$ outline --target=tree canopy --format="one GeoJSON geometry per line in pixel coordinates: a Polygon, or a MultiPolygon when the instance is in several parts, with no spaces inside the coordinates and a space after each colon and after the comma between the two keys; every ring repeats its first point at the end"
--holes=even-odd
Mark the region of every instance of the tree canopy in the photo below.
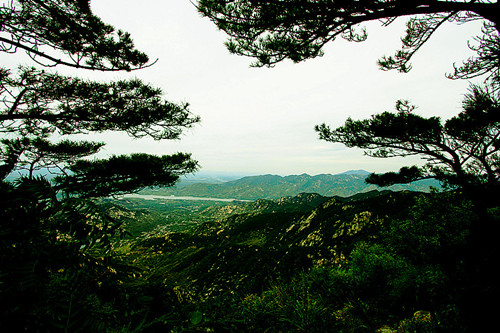
{"type": "MultiPolygon", "coordinates": [[[[192,114],[187,103],[174,103],[164,99],[162,90],[137,79],[99,82],[58,74],[53,67],[66,66],[83,70],[112,71],[129,71],[151,66],[148,56],[135,48],[130,35],[103,22],[92,13],[89,0],[13,0],[0,3],[0,52],[6,57],[14,57],[20,52],[27,52],[35,67],[25,65],[14,68],[0,67],[0,298],[1,308],[0,331],[11,331],[98,331],[100,317],[94,311],[104,311],[101,305],[109,301],[102,291],[110,292],[119,282],[106,283],[114,279],[109,258],[110,247],[120,228],[120,222],[112,218],[95,203],[96,198],[138,191],[149,186],[171,186],[185,173],[195,172],[198,165],[187,152],[160,156],[143,153],[95,158],[106,143],[75,139],[74,134],[88,134],[113,131],[127,133],[131,138],[179,139],[184,129],[192,127],[200,118],[192,114]],[[7,178],[14,173],[18,174],[16,179],[7,178]]],[[[112,307],[120,301],[114,299],[112,307]]]]}
{"type": "MultiPolygon", "coordinates": [[[[380,0],[360,1],[338,0],[282,0],[278,1],[256,0],[199,0],[197,4],[199,11],[230,36],[226,44],[230,52],[255,58],[254,66],[272,66],[286,59],[298,62],[323,55],[323,46],[339,37],[356,42],[365,41],[368,35],[366,28],[360,23],[379,20],[383,26],[388,26],[399,17],[408,17],[406,34],[402,39],[402,48],[393,55],[381,58],[378,64],[384,69],[396,69],[403,72],[410,71],[412,57],[441,25],[447,22],[460,24],[475,20],[486,19],[482,35],[477,37],[477,45],[470,45],[476,52],[476,56],[466,60],[462,65],[455,66],[455,71],[448,75],[453,78],[468,78],[481,75],[498,67],[499,55],[498,37],[500,4],[496,1],[482,0],[459,1],[421,0],[380,0]]],[[[491,81],[499,88],[499,76],[498,71],[491,73],[491,81]]]]}
{"type": "Polygon", "coordinates": [[[0,15],[2,36],[0,36],[0,51],[8,53],[15,53],[20,50],[24,51],[37,63],[47,66],[55,66],[60,64],[72,67],[99,70],[130,70],[142,68],[150,65],[148,56],[135,48],[129,33],[120,30],[116,31],[114,27],[101,21],[101,19],[93,14],[90,8],[90,0],[17,0],[4,2],[0,10],[0,15]]]}
{"type": "Polygon", "coordinates": [[[107,131],[123,131],[136,138],[148,136],[158,140],[179,138],[183,128],[189,127],[200,119],[189,112],[187,104],[175,104],[162,99],[162,91],[136,79],[119,81],[107,83],[88,81],[73,77],[68,77],[29,67],[19,67],[17,75],[12,75],[9,70],[3,69],[0,75],[0,93],[5,96],[3,100],[4,109],[0,116],[0,131],[5,132],[17,132],[25,134],[40,135],[57,131],[62,134],[71,134],[107,131]]]}
{"type": "MultiPolygon", "coordinates": [[[[174,103],[164,100],[162,90],[137,79],[122,80],[111,82],[98,82],[61,75],[48,68],[58,65],[103,71],[134,70],[151,65],[147,56],[135,48],[130,35],[104,23],[90,11],[90,2],[70,0],[48,1],[25,0],[6,3],[0,9],[2,19],[0,49],[4,53],[14,53],[24,50],[41,68],[20,66],[16,69],[0,68],[0,131],[8,136],[0,142],[1,174],[4,177],[16,169],[28,168],[30,177],[36,169],[48,168],[62,176],[69,175],[64,169],[69,168],[80,159],[94,154],[102,148],[103,143],[73,142],[68,137],[59,142],[53,142],[53,137],[109,131],[122,131],[134,138],[150,137],[156,140],[179,139],[184,129],[192,127],[200,118],[192,114],[187,103],[174,103]]],[[[195,171],[197,163],[191,160],[189,154],[177,154],[175,160],[182,156],[183,161],[176,161],[170,168],[162,166],[164,185],[172,185],[180,174],[195,171]]],[[[130,180],[128,190],[133,191],[148,185],[160,185],[158,178],[150,184],[137,179],[142,176],[137,168],[137,175],[130,180]]],[[[145,168],[159,165],[152,162],[155,157],[167,164],[171,159],[158,156],[147,159],[134,155],[117,157],[122,159],[137,158],[138,163],[153,163],[145,168]]],[[[109,165],[115,172],[120,173],[119,168],[109,165]]],[[[113,194],[108,191],[96,192],[104,195],[113,194]]],[[[94,163],[102,164],[111,159],[105,159],[94,163]]],[[[85,172],[80,168],[74,168],[73,172],[85,172]]],[[[75,194],[74,181],[71,190],[75,194]]],[[[120,193],[125,189],[122,183],[120,193]]],[[[111,183],[115,178],[109,177],[111,183]]]]}
{"type": "Polygon", "coordinates": [[[373,115],[370,119],[358,120],[348,119],[343,126],[333,129],[325,124],[317,125],[316,129],[321,139],[331,142],[344,144],[348,147],[363,148],[368,156],[385,158],[389,157],[419,155],[428,162],[422,167],[403,167],[399,173],[389,173],[381,175],[372,174],[368,181],[385,186],[397,183],[406,183],[426,178],[437,178],[453,186],[457,186],[469,190],[480,187],[482,192],[486,189],[497,191],[500,178],[500,101],[497,95],[475,85],[463,100],[463,112],[443,122],[438,116],[426,118],[412,112],[414,107],[406,101],[397,101],[396,106],[396,113],[386,111],[382,113],[373,115]]]}

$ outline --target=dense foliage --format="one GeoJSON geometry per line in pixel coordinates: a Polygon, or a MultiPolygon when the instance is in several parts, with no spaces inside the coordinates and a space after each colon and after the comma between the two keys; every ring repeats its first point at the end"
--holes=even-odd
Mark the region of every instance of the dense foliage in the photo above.
{"type": "MultiPolygon", "coordinates": [[[[329,199],[310,194],[270,201],[260,200],[255,202],[219,205],[197,211],[195,203],[190,203],[192,216],[206,216],[199,224],[179,232],[174,224],[169,231],[167,222],[163,222],[164,227],[121,243],[114,249],[124,262],[137,268],[135,276],[123,281],[125,287],[140,285],[150,298],[151,311],[146,321],[157,329],[180,331],[288,332],[297,331],[323,332],[328,331],[373,332],[384,327],[395,332],[468,332],[470,327],[479,327],[487,314],[474,311],[479,305],[471,301],[471,294],[477,292],[467,274],[467,258],[471,256],[469,244],[470,227],[477,219],[468,200],[458,193],[438,193],[424,194],[401,192],[342,199],[329,199]],[[167,313],[169,319],[156,320],[167,313]],[[292,205],[297,209],[293,212],[289,209],[292,205]]],[[[113,204],[114,216],[130,211],[117,205],[113,204]]],[[[140,206],[151,205],[158,211],[160,205],[145,202],[140,206]]],[[[128,228],[133,228],[133,221],[129,221],[128,228]]]]}

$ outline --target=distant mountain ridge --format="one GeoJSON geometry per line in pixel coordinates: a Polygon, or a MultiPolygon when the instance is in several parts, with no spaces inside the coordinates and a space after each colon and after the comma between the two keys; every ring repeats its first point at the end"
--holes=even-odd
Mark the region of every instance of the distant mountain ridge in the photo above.
{"type": "Polygon", "coordinates": [[[339,174],[323,174],[312,176],[306,174],[283,176],[269,174],[256,176],[249,176],[221,183],[195,183],[184,186],[175,186],[171,188],[149,189],[142,191],[143,194],[156,194],[182,196],[190,196],[220,198],[229,198],[253,200],[260,199],[276,199],[287,196],[295,196],[301,193],[316,193],[323,196],[330,197],[337,196],[346,197],[375,190],[385,190],[400,191],[404,190],[426,192],[432,187],[440,188],[440,184],[435,180],[424,180],[408,184],[395,185],[385,188],[381,188],[375,185],[368,184],[364,181],[370,172],[362,170],[354,170],[339,174]]]}

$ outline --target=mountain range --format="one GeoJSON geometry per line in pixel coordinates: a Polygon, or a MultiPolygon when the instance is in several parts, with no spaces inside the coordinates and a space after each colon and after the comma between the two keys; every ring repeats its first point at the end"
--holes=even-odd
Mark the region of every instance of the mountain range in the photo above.
{"type": "Polygon", "coordinates": [[[404,190],[425,192],[429,192],[431,187],[440,188],[440,183],[435,180],[423,180],[408,184],[395,185],[383,188],[365,182],[366,177],[371,173],[363,170],[353,170],[339,174],[323,174],[312,176],[307,174],[283,176],[269,174],[256,176],[249,176],[229,181],[216,183],[200,182],[184,185],[167,188],[154,188],[143,190],[141,194],[156,194],[165,195],[222,198],[231,198],[245,200],[270,199],[276,199],[287,196],[295,196],[301,193],[316,193],[323,196],[330,197],[337,196],[346,197],[375,190],[383,190],[400,191],[404,190]]]}

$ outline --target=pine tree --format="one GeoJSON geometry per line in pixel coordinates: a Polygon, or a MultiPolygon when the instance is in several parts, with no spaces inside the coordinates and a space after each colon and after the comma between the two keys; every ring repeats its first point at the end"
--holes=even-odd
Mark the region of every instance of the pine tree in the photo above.
{"type": "MultiPolygon", "coordinates": [[[[89,0],[16,0],[3,2],[0,8],[0,51],[6,56],[14,57],[21,52],[26,52],[33,62],[33,67],[0,68],[0,133],[0,242],[0,331],[104,331],[114,325],[126,327],[127,323],[115,323],[118,308],[136,306],[120,304],[117,273],[108,254],[120,225],[91,199],[136,191],[148,186],[171,186],[183,174],[195,171],[198,165],[187,153],[159,156],[142,153],[97,159],[93,157],[105,143],[74,140],[71,135],[113,131],[124,132],[135,138],[150,137],[156,140],[178,139],[183,131],[197,123],[200,119],[191,113],[188,104],[176,104],[163,99],[161,90],[137,79],[108,82],[97,82],[61,75],[54,71],[53,67],[68,66],[82,70],[115,71],[133,71],[153,65],[146,54],[136,49],[129,34],[104,23],[92,13],[89,0]],[[13,182],[5,180],[12,172],[23,174],[13,182]],[[37,170],[42,170],[55,177],[37,176],[37,170]],[[116,292],[110,299],[109,292],[116,292]]],[[[148,313],[141,308],[126,313],[148,313]]]]}
{"type": "Polygon", "coordinates": [[[401,0],[373,0],[365,1],[335,0],[295,0],[277,1],[243,0],[230,1],[222,0],[198,0],[197,5],[199,12],[210,19],[229,36],[226,46],[231,53],[255,58],[254,66],[272,66],[287,59],[298,62],[323,55],[323,47],[339,37],[353,42],[362,42],[368,37],[368,33],[362,22],[379,21],[384,26],[388,26],[400,17],[407,18],[407,29],[402,41],[402,47],[392,56],[386,56],[379,60],[380,67],[385,70],[395,69],[407,73],[411,68],[411,59],[442,25],[448,23],[461,24],[477,20],[485,19],[482,35],[477,37],[477,45],[470,45],[477,55],[454,67],[454,72],[449,74],[449,78],[469,78],[489,73],[490,81],[497,91],[500,87],[500,78],[498,67],[500,50],[498,35],[500,15],[500,4],[496,1],[481,0],[477,1],[401,0]]]}

